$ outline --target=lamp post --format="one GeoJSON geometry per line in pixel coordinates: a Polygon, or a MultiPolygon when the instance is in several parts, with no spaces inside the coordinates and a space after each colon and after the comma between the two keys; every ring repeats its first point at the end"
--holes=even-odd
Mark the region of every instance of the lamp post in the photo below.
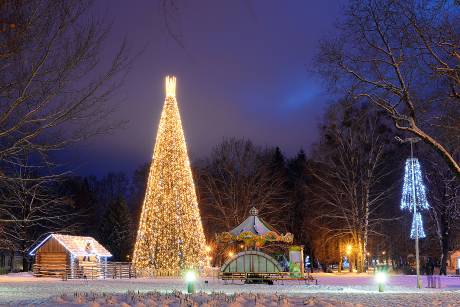
{"type": "MultiPolygon", "coordinates": [[[[413,144],[421,140],[417,137],[408,138],[404,139],[397,137],[395,138],[402,143],[409,142],[411,150],[411,158],[412,176],[411,181],[412,189],[413,211],[414,216],[417,217],[417,210],[415,188],[415,178],[413,167],[414,169],[413,154],[413,144]]],[[[420,273],[419,250],[419,222],[418,218],[415,218],[415,238],[416,260],[416,264],[417,284],[417,288],[421,289],[422,285],[420,273]]]]}
{"type": "Polygon", "coordinates": [[[348,259],[349,265],[349,271],[351,272],[353,271],[351,257],[352,250],[352,246],[351,244],[347,244],[346,251],[348,259]]]}
{"type": "Polygon", "coordinates": [[[211,265],[211,263],[212,257],[209,256],[211,255],[209,255],[212,249],[209,245],[206,245],[205,250],[206,254],[207,266],[210,267],[211,265]]]}
{"type": "Polygon", "coordinates": [[[370,253],[368,252],[366,253],[367,257],[367,270],[370,271],[370,265],[371,267],[370,258],[370,253]]]}

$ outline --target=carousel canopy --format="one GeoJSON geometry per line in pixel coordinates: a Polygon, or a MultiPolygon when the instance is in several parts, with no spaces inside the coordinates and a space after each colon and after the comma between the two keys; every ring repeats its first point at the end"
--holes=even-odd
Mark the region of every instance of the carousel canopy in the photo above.
{"type": "Polygon", "coordinates": [[[258,217],[258,213],[257,209],[253,207],[250,211],[250,216],[234,229],[228,232],[224,232],[217,235],[217,241],[223,243],[228,243],[234,241],[244,241],[246,245],[256,243],[256,246],[261,246],[268,242],[277,242],[292,243],[293,239],[293,235],[291,233],[281,234],[275,230],[275,229],[262,219],[258,217]]]}
{"type": "Polygon", "coordinates": [[[271,226],[260,218],[258,216],[258,211],[254,206],[250,211],[250,216],[244,221],[230,232],[232,235],[237,236],[244,232],[250,232],[254,234],[259,236],[264,235],[269,232],[274,232],[278,235],[280,234],[271,226]]]}

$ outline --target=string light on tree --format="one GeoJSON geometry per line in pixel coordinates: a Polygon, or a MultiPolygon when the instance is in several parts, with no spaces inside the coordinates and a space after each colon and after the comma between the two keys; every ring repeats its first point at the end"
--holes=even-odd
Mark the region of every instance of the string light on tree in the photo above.
{"type": "Polygon", "coordinates": [[[415,239],[416,237],[416,224],[418,228],[418,237],[421,238],[425,238],[426,236],[425,232],[424,231],[423,223],[421,215],[418,211],[417,213],[413,215],[413,219],[412,224],[410,237],[412,238],[410,239],[415,239]],[[415,220],[416,218],[417,220],[417,221],[415,220]]]}
{"type": "Polygon", "coordinates": [[[197,268],[205,264],[206,260],[205,240],[188,154],[175,92],[176,88],[176,78],[167,76],[165,82],[166,96],[157,134],[147,185],[133,256],[133,264],[139,274],[144,275],[177,276],[184,270],[197,268]]]}

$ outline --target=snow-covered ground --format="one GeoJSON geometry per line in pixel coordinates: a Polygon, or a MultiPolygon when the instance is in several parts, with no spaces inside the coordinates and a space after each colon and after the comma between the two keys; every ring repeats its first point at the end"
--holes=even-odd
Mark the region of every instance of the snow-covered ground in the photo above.
{"type": "Polygon", "coordinates": [[[161,300],[167,306],[195,302],[198,306],[202,304],[209,306],[254,306],[257,301],[257,306],[308,305],[331,306],[337,305],[386,306],[400,305],[405,306],[460,306],[460,277],[440,277],[440,289],[426,289],[426,280],[424,279],[424,288],[419,290],[415,287],[416,281],[415,276],[394,275],[389,277],[384,293],[378,293],[372,274],[315,274],[319,285],[307,285],[297,282],[278,283],[274,285],[245,285],[240,282],[226,284],[216,279],[209,279],[207,284],[203,279],[197,281],[196,290],[207,293],[190,297],[179,294],[185,290],[183,279],[151,279],[143,278],[127,280],[97,280],[91,281],[75,280],[65,281],[49,278],[35,278],[27,274],[12,274],[0,276],[0,304],[21,305],[25,303],[43,305],[90,305],[94,306],[110,304],[128,306],[157,305],[161,300]],[[213,293],[224,293],[218,295],[213,293]]]}

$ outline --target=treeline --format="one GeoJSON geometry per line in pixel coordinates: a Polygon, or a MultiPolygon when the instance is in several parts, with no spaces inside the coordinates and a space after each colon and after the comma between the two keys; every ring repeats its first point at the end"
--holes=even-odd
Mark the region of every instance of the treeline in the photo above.
{"type": "MultiPolygon", "coordinates": [[[[365,271],[365,257],[383,257],[382,252],[397,266],[404,266],[413,250],[413,241],[409,239],[412,217],[399,209],[403,181],[404,163],[410,154],[409,145],[402,145],[394,139],[396,131],[378,110],[366,104],[358,106],[343,100],[329,108],[320,127],[318,141],[310,149],[308,155],[301,149],[294,157],[285,157],[280,147],[264,147],[256,145],[248,139],[230,138],[217,145],[209,156],[193,163],[193,171],[204,229],[209,244],[215,245],[215,234],[232,229],[248,216],[250,208],[256,207],[261,217],[281,232],[292,232],[296,243],[304,245],[306,254],[323,265],[338,263],[345,252],[345,245],[353,245],[352,257],[359,271],[365,271]]],[[[51,230],[95,237],[111,251],[116,261],[128,261],[131,254],[146,186],[149,164],[141,165],[131,176],[121,173],[110,173],[101,178],[68,176],[58,182],[48,182],[39,187],[24,188],[18,195],[37,195],[40,188],[47,197],[30,199],[22,204],[18,201],[11,208],[16,207],[15,213],[30,211],[30,216],[16,219],[22,222],[5,224],[3,228],[3,247],[23,251],[51,230]]],[[[447,252],[460,246],[459,228],[460,214],[458,180],[443,160],[422,144],[416,144],[415,154],[421,161],[431,209],[423,214],[427,236],[421,243],[422,255],[437,258],[445,265],[447,252]]],[[[226,249],[216,249],[216,261],[226,249]]]]}

